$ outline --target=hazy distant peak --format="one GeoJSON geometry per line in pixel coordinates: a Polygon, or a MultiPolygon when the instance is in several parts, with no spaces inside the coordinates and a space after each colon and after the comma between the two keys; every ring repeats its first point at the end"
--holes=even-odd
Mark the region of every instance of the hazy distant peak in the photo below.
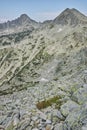
{"type": "Polygon", "coordinates": [[[20,19],[26,20],[31,18],[26,14],[22,14],[21,16],[20,14],[20,19]]]}
{"type": "MultiPolygon", "coordinates": [[[[37,27],[37,22],[33,20],[26,14],[21,14],[23,15],[19,15],[21,16],[11,21],[6,21],[8,22],[2,23],[0,24],[0,28],[1,32],[5,30],[7,30],[5,31],[9,30],[9,33],[12,32],[16,32],[14,33],[19,32],[22,30],[30,30],[30,32],[33,28],[37,27]],[[20,29],[19,30],[19,28],[20,28],[20,29]],[[12,31],[10,31],[10,30],[11,30],[12,31]]],[[[7,32],[7,33],[8,33],[8,32],[7,32]]]]}
{"type": "Polygon", "coordinates": [[[28,18],[30,17],[26,14],[21,14],[20,17],[23,18],[28,18]]]}
{"type": "Polygon", "coordinates": [[[28,24],[36,24],[37,22],[29,17],[27,14],[22,14],[21,16],[20,14],[19,21],[20,21],[24,23],[24,22],[28,24]]]}

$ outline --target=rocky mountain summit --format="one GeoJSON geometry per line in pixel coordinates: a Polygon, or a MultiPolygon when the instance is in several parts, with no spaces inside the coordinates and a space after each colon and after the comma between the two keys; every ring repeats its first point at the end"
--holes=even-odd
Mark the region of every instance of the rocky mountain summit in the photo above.
{"type": "Polygon", "coordinates": [[[50,20],[41,23],[37,26],[38,23],[32,20],[24,14],[18,19],[15,23],[17,22],[17,26],[21,25],[26,26],[27,24],[34,25],[32,30],[28,29],[22,30],[18,32],[6,34],[0,36],[0,130],[87,130],[87,17],[85,16],[75,9],[65,9],[59,16],[53,20],[49,21],[50,20]]]}
{"type": "Polygon", "coordinates": [[[74,9],[70,9],[68,8],[66,9],[57,17],[52,21],[57,24],[65,25],[70,24],[68,25],[76,26],[82,24],[87,24],[87,17],[81,13],[77,10],[73,8],[74,9]]]}

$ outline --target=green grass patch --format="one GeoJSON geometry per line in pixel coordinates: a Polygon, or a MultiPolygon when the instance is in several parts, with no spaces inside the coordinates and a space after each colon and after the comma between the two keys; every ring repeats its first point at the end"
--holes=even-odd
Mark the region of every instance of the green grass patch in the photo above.
{"type": "Polygon", "coordinates": [[[38,109],[43,109],[48,107],[54,104],[55,104],[55,107],[59,109],[60,109],[61,104],[62,106],[62,101],[60,99],[62,98],[59,96],[55,96],[52,98],[50,98],[47,100],[42,101],[37,103],[36,105],[38,109]]]}

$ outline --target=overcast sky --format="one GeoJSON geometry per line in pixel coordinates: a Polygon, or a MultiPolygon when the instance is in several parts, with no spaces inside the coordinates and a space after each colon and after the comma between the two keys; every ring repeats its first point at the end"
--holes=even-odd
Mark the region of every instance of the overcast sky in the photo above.
{"type": "Polygon", "coordinates": [[[64,9],[69,8],[75,8],[77,9],[86,15],[87,15],[87,0],[0,0],[0,22],[4,22],[5,21],[14,19],[20,16],[20,15],[25,13],[26,14],[31,18],[37,21],[42,21],[50,19],[53,19],[61,13],[64,9]]]}

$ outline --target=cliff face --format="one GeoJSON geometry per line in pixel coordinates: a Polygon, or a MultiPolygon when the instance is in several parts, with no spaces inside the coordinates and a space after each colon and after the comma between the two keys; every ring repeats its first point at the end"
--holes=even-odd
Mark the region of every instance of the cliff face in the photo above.
{"type": "MultiPolygon", "coordinates": [[[[28,30],[23,31],[0,36],[0,128],[8,130],[35,130],[53,129],[55,130],[59,129],[64,130],[86,130],[87,126],[87,31],[86,16],[74,9],[67,9],[62,12],[59,16],[52,21],[48,21],[43,23],[39,25],[37,29],[34,28],[32,31],[28,30]]],[[[36,22],[31,20],[25,14],[20,17],[21,21],[17,19],[17,26],[22,25],[22,23],[27,23],[31,24],[35,23],[36,27],[36,22]]]]}

